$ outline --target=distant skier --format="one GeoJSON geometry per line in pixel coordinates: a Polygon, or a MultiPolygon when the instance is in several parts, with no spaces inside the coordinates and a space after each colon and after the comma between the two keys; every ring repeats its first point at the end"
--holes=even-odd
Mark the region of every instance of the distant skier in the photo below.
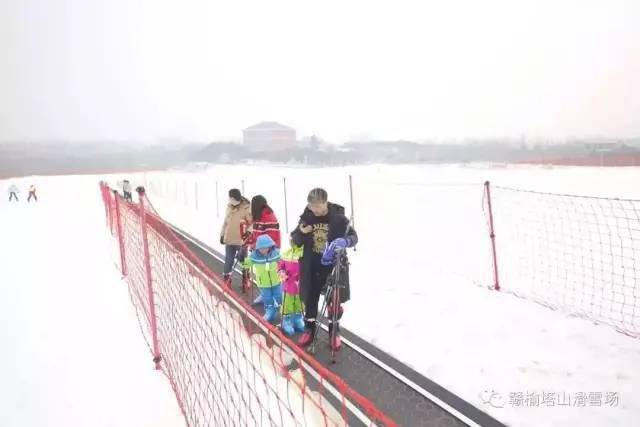
{"type": "Polygon", "coordinates": [[[132,200],[131,184],[128,180],[124,180],[123,183],[123,194],[125,201],[127,201],[131,202],[132,200]]]}
{"type": "Polygon", "coordinates": [[[9,194],[9,202],[11,202],[15,197],[15,201],[18,202],[19,201],[18,196],[19,191],[18,187],[14,184],[12,184],[9,188],[8,190],[9,194]]]}
{"type": "MultiPolygon", "coordinates": [[[[358,236],[345,215],[345,209],[340,205],[328,202],[328,196],[326,190],[319,188],[314,188],[308,195],[307,200],[308,204],[300,218],[299,226],[291,234],[294,245],[303,247],[300,281],[301,295],[304,301],[306,330],[298,342],[299,346],[307,347],[312,343],[317,329],[317,320],[319,299],[335,261],[335,253],[338,248],[343,249],[354,246],[358,241],[358,236]]],[[[339,307],[328,307],[328,315],[335,309],[339,320],[343,312],[342,303],[350,299],[348,270],[344,278],[344,289],[341,290],[339,307]]],[[[336,332],[334,342],[329,343],[334,350],[339,350],[341,344],[340,337],[336,332]]],[[[329,327],[331,332],[334,325],[330,323],[329,327]]]]}
{"type": "Polygon", "coordinates": [[[30,202],[32,198],[37,202],[38,200],[36,193],[36,188],[32,183],[29,188],[29,193],[27,201],[30,202]]]}

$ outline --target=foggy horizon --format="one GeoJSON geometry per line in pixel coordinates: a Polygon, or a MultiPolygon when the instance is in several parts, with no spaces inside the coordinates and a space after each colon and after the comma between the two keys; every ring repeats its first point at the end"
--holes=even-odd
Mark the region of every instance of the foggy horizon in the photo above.
{"type": "Polygon", "coordinates": [[[297,129],[299,139],[313,134],[332,144],[373,140],[404,140],[441,143],[499,139],[563,142],[574,139],[632,139],[640,136],[640,5],[632,0],[550,2],[456,1],[445,4],[417,4],[405,1],[382,4],[367,2],[308,4],[292,1],[265,2],[239,1],[229,5],[199,1],[129,2],[122,0],[96,4],[73,0],[45,3],[28,0],[11,0],[0,3],[0,26],[5,34],[0,40],[0,143],[44,142],[85,143],[109,141],[144,146],[167,143],[240,142],[243,129],[261,121],[276,121],[297,129]]]}

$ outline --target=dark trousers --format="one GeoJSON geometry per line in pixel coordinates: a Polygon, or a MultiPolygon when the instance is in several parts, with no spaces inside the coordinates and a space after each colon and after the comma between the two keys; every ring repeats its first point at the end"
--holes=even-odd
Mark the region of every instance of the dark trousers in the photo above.
{"type": "Polygon", "coordinates": [[[240,249],[240,245],[225,245],[225,259],[224,274],[226,275],[231,273],[236,255],[240,249]]]}
{"type": "Polygon", "coordinates": [[[123,191],[124,200],[127,201],[132,201],[132,196],[131,192],[127,191],[123,191]]]}
{"type": "Polygon", "coordinates": [[[14,197],[16,201],[19,201],[16,193],[14,192],[10,192],[9,198],[9,202],[10,200],[11,202],[14,197]]]}
{"type": "Polygon", "coordinates": [[[37,203],[38,200],[35,192],[29,192],[29,195],[27,201],[30,202],[33,197],[37,203]]]}
{"type": "Polygon", "coordinates": [[[319,299],[326,282],[328,276],[331,272],[332,268],[323,266],[312,266],[310,281],[307,285],[310,287],[304,292],[305,316],[305,321],[308,327],[312,327],[316,319],[317,319],[319,299]]]}

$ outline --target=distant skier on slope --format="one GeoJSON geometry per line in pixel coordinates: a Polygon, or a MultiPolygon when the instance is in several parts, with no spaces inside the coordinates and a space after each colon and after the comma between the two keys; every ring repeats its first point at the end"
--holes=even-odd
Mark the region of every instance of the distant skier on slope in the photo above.
{"type": "MultiPolygon", "coordinates": [[[[342,249],[355,246],[358,241],[357,232],[351,227],[343,206],[328,202],[328,195],[325,189],[315,187],[308,195],[307,200],[308,204],[301,216],[298,227],[292,232],[291,237],[295,245],[303,247],[300,284],[301,292],[305,307],[305,322],[306,330],[297,343],[304,347],[309,346],[313,341],[317,328],[318,303],[322,291],[333,268],[332,264],[335,260],[335,252],[338,247],[342,249]]],[[[329,313],[337,309],[338,320],[343,312],[342,304],[350,299],[348,271],[344,280],[345,287],[340,294],[340,303],[338,307],[328,307],[329,313]]],[[[335,350],[339,349],[341,345],[340,337],[336,332],[334,341],[329,344],[335,350]]],[[[330,332],[334,326],[331,322],[329,326],[330,332]]]]}
{"type": "Polygon", "coordinates": [[[14,184],[10,184],[12,185],[8,188],[9,198],[9,202],[11,202],[14,198],[17,203],[19,201],[18,196],[19,191],[18,187],[14,184]]]}
{"type": "Polygon", "coordinates": [[[123,196],[125,200],[131,202],[132,200],[131,184],[128,180],[124,180],[123,183],[123,196]]]}
{"type": "Polygon", "coordinates": [[[27,201],[30,202],[32,198],[37,202],[38,200],[36,193],[36,189],[35,185],[31,184],[29,188],[29,193],[27,201]]]}

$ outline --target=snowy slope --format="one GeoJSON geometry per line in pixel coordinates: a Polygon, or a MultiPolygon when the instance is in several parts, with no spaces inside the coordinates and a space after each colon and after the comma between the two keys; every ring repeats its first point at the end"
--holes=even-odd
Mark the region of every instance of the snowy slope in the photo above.
{"type": "MultiPolygon", "coordinates": [[[[70,177],[23,178],[15,181],[24,191],[31,182],[39,184],[39,203],[29,205],[23,200],[18,204],[8,204],[4,196],[0,203],[0,282],[3,290],[0,300],[0,379],[0,425],[4,427],[35,426],[182,426],[184,421],[166,377],[154,370],[150,353],[143,342],[126,286],[115,267],[106,235],[104,212],[97,185],[98,177],[70,177]]],[[[0,181],[0,189],[4,190],[9,181],[0,181]]]]}
{"type": "Polygon", "coordinates": [[[612,328],[572,317],[513,296],[485,289],[492,281],[488,234],[482,210],[482,183],[488,179],[494,184],[535,190],[640,199],[640,168],[544,168],[524,166],[499,169],[447,165],[420,167],[375,166],[350,168],[306,169],[238,166],[216,167],[203,173],[187,174],[172,172],[137,175],[137,183],[146,183],[152,201],[164,217],[219,249],[218,237],[227,189],[244,185],[248,197],[260,193],[267,197],[284,226],[283,176],[287,178],[289,230],[295,226],[296,218],[304,207],[307,190],[318,185],[328,189],[332,200],[344,204],[350,212],[347,174],[354,175],[355,223],[362,241],[352,259],[353,295],[343,324],[462,397],[506,423],[525,426],[558,425],[619,426],[632,425],[640,415],[640,397],[631,391],[640,386],[640,341],[615,332],[612,328]],[[553,393],[557,402],[564,395],[602,393],[602,406],[558,406],[516,407],[510,393],[553,393]],[[497,408],[485,403],[491,389],[500,394],[503,408],[497,408]],[[618,405],[606,405],[606,393],[618,393],[618,405]],[[216,181],[219,203],[216,209],[216,181]]]}

